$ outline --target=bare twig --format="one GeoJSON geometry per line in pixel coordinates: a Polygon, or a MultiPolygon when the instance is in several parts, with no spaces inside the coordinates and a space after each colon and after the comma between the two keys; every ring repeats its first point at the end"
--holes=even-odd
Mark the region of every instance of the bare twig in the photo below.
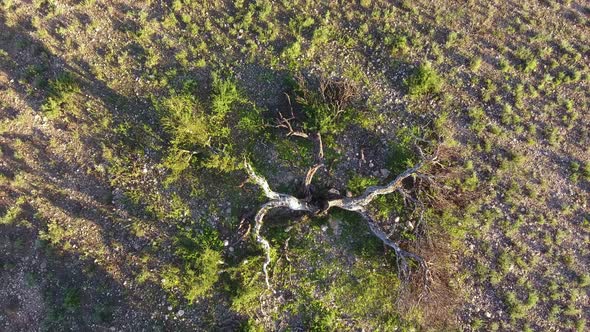
{"type": "Polygon", "coordinates": [[[289,105],[290,113],[290,117],[286,118],[280,111],[278,114],[277,125],[274,127],[280,128],[284,128],[288,130],[286,136],[295,136],[305,138],[309,138],[309,135],[305,132],[294,130],[293,125],[292,127],[291,121],[295,120],[295,117],[290,97],[286,92],[285,94],[289,105]]]}
{"type": "Polygon", "coordinates": [[[425,261],[419,256],[410,252],[404,250],[399,247],[396,243],[391,240],[387,236],[376,223],[367,213],[364,212],[360,214],[367,220],[370,229],[374,235],[381,239],[384,244],[385,245],[393,249],[396,255],[396,262],[398,271],[402,276],[407,277],[409,273],[409,267],[408,269],[407,259],[409,258],[416,261],[420,266],[426,270],[427,268],[425,261]]]}
{"type": "Polygon", "coordinates": [[[305,138],[309,138],[309,136],[307,133],[299,131],[295,131],[292,126],[291,121],[295,119],[294,116],[287,118],[284,117],[281,112],[278,112],[279,116],[276,127],[279,128],[284,128],[288,130],[286,136],[295,136],[305,138]]]}
{"type": "Polygon", "coordinates": [[[322,137],[319,131],[316,135],[318,144],[318,150],[317,154],[318,158],[318,163],[323,161],[324,155],[322,137]]]}
{"type": "Polygon", "coordinates": [[[315,165],[309,169],[306,175],[304,183],[304,194],[306,199],[312,198],[311,197],[311,193],[310,191],[311,183],[315,174],[320,168],[324,166],[323,164],[317,164],[315,165]]]}

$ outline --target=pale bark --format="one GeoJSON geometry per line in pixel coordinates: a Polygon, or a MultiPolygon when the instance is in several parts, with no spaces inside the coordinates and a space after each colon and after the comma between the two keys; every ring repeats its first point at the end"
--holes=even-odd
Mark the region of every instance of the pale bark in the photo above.
{"type": "Polygon", "coordinates": [[[309,203],[310,197],[309,187],[314,175],[323,164],[317,164],[308,170],[304,183],[304,189],[306,197],[302,199],[286,194],[274,192],[270,187],[266,179],[255,173],[250,164],[245,160],[245,168],[251,180],[262,189],[265,195],[270,201],[266,202],[258,211],[255,217],[254,235],[257,242],[262,246],[266,257],[263,267],[267,287],[271,288],[268,272],[268,266],[271,262],[270,244],[261,234],[261,229],[263,225],[263,219],[270,210],[276,208],[285,208],[295,211],[303,211],[313,214],[326,213],[329,209],[334,207],[359,213],[367,222],[370,230],[376,236],[388,247],[394,250],[399,275],[407,276],[409,272],[408,259],[413,260],[427,272],[427,265],[421,257],[400,248],[378,225],[369,214],[367,207],[377,196],[390,194],[398,191],[407,196],[403,186],[404,179],[418,175],[418,171],[428,162],[433,161],[437,158],[435,157],[423,161],[401,173],[394,180],[383,186],[370,186],[360,195],[356,197],[334,199],[328,201],[324,210],[319,207],[309,203]]]}

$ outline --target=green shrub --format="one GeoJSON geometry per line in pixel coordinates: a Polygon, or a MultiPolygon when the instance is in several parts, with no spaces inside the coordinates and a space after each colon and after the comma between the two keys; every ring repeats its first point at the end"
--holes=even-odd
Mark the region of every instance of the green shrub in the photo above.
{"type": "Polygon", "coordinates": [[[582,171],[582,176],[588,181],[590,181],[590,162],[587,162],[583,164],[582,171]]]}
{"type": "Polygon", "coordinates": [[[408,40],[406,36],[402,35],[398,35],[400,36],[395,36],[392,42],[392,53],[397,54],[403,54],[407,52],[409,48],[408,44],[408,40]]]}
{"type": "Polygon", "coordinates": [[[355,195],[358,195],[365,191],[364,190],[370,186],[373,186],[378,184],[378,179],[371,177],[364,177],[357,174],[356,174],[348,181],[347,188],[347,189],[355,195]]]}
{"type": "Polygon", "coordinates": [[[77,81],[74,75],[69,72],[60,73],[56,79],[49,82],[49,96],[40,108],[49,119],[55,119],[63,115],[64,111],[70,110],[75,111],[74,99],[73,98],[76,93],[81,92],[77,81]]]}
{"type": "Polygon", "coordinates": [[[174,148],[191,151],[198,151],[203,149],[209,145],[209,141],[210,135],[206,116],[203,107],[194,95],[193,96],[186,92],[166,98],[161,102],[160,106],[165,112],[162,118],[162,122],[165,128],[170,134],[172,138],[171,143],[174,148]]]}
{"type": "Polygon", "coordinates": [[[258,325],[254,319],[251,318],[246,321],[240,325],[239,331],[242,332],[264,332],[264,328],[262,326],[258,325]]]}
{"type": "Polygon", "coordinates": [[[207,294],[218,280],[219,276],[219,263],[222,258],[221,252],[222,244],[218,237],[217,232],[209,227],[204,227],[199,234],[194,230],[181,230],[174,240],[174,253],[181,263],[181,267],[169,265],[165,268],[162,274],[162,287],[172,293],[179,292],[185,299],[191,303],[207,294]]]}
{"type": "Polygon", "coordinates": [[[258,139],[257,135],[264,127],[260,110],[247,100],[241,93],[232,79],[221,79],[218,74],[213,73],[213,90],[211,96],[209,108],[199,101],[194,92],[194,82],[189,80],[185,83],[180,91],[171,91],[170,95],[155,101],[156,108],[160,115],[162,124],[169,136],[170,147],[162,163],[170,172],[164,184],[169,184],[178,180],[191,166],[207,168],[220,172],[230,172],[241,167],[240,157],[254,140],[258,139]]]}
{"type": "Polygon", "coordinates": [[[520,69],[526,73],[534,71],[537,68],[538,62],[535,56],[532,51],[524,47],[519,47],[515,53],[516,57],[521,61],[520,69]]]}
{"type": "Polygon", "coordinates": [[[580,276],[579,275],[578,282],[578,286],[581,288],[590,286],[590,274],[585,274],[580,276]]]}
{"type": "Polygon", "coordinates": [[[470,62],[470,69],[475,72],[476,72],[480,69],[483,59],[479,56],[472,58],[470,62]]]}
{"type": "Polygon", "coordinates": [[[263,294],[266,289],[264,283],[260,278],[260,272],[262,269],[262,256],[251,257],[243,261],[237,266],[227,269],[231,276],[231,279],[234,281],[231,292],[232,298],[231,308],[240,313],[252,316],[256,313],[260,305],[260,295],[263,294]]]}
{"type": "Polygon", "coordinates": [[[478,134],[482,134],[486,127],[486,115],[484,111],[481,107],[472,107],[474,108],[470,108],[468,112],[471,123],[470,128],[475,132],[478,134]]]}
{"type": "Polygon", "coordinates": [[[311,89],[301,80],[295,84],[296,98],[297,103],[301,105],[305,116],[303,124],[305,130],[311,132],[318,132],[322,134],[334,134],[343,130],[350,122],[353,114],[351,105],[358,96],[358,92],[355,85],[347,81],[332,80],[328,79],[320,79],[319,86],[317,89],[311,89]]]}
{"type": "Polygon", "coordinates": [[[196,98],[187,92],[182,93],[165,98],[160,101],[157,106],[162,116],[161,122],[170,136],[170,142],[171,146],[163,162],[164,166],[169,169],[171,173],[165,182],[168,184],[178,179],[187,168],[189,168],[194,157],[208,154],[208,148],[210,141],[210,135],[204,108],[196,98]]]}
{"type": "Polygon", "coordinates": [[[226,117],[231,111],[234,104],[238,102],[247,102],[247,99],[241,95],[234,81],[230,79],[221,79],[218,73],[213,73],[213,91],[211,101],[211,112],[213,116],[211,120],[212,124],[222,125],[226,117]]]}
{"type": "Polygon", "coordinates": [[[412,151],[407,144],[401,143],[397,143],[390,145],[387,155],[386,163],[387,167],[393,174],[397,174],[404,171],[406,169],[413,166],[413,164],[416,160],[416,157],[412,151]]]}
{"type": "Polygon", "coordinates": [[[65,296],[63,302],[63,306],[67,311],[71,311],[72,312],[78,310],[80,306],[81,302],[81,298],[80,289],[76,288],[70,288],[66,290],[65,296]]]}
{"type": "Polygon", "coordinates": [[[337,329],[338,325],[337,317],[337,313],[333,310],[326,308],[322,302],[316,300],[311,303],[306,305],[303,309],[305,325],[306,325],[306,330],[315,332],[334,331],[337,329]]]}
{"type": "MultiPolygon", "coordinates": [[[[367,269],[374,269],[376,265],[364,264],[358,261],[352,269],[349,276],[339,279],[331,289],[329,295],[335,305],[340,308],[345,308],[346,315],[355,318],[355,320],[363,321],[368,325],[366,330],[371,330],[394,331],[400,329],[405,331],[404,327],[408,328],[407,323],[403,321],[397,311],[397,307],[395,303],[398,294],[400,282],[395,272],[391,271],[386,272],[382,270],[378,273],[366,273],[367,269]]],[[[419,317],[419,312],[415,314],[419,317]]]]}
{"type": "Polygon", "coordinates": [[[22,215],[24,211],[23,212],[22,206],[24,202],[24,196],[21,196],[14,205],[9,208],[6,212],[4,216],[0,217],[0,225],[4,224],[5,225],[9,225],[14,223],[18,221],[18,220],[22,215]]]}
{"type": "Polygon", "coordinates": [[[407,88],[408,95],[412,98],[417,98],[424,95],[431,93],[436,93],[440,92],[443,84],[443,80],[432,66],[428,63],[424,63],[419,66],[404,82],[407,88]]]}
{"type": "Polygon", "coordinates": [[[284,49],[281,56],[291,63],[295,63],[297,59],[301,56],[302,51],[301,50],[301,43],[298,41],[296,41],[284,49]]]}
{"type": "Polygon", "coordinates": [[[535,307],[539,301],[539,297],[537,293],[533,291],[529,293],[527,299],[524,303],[518,299],[515,292],[509,291],[506,295],[505,302],[509,309],[509,313],[512,320],[521,319],[525,317],[529,311],[535,307]]]}

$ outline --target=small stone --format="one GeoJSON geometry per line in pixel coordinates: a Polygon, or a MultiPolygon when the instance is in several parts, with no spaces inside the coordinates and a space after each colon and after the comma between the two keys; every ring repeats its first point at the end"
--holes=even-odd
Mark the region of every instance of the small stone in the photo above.
{"type": "Polygon", "coordinates": [[[485,315],[486,318],[491,318],[492,316],[492,314],[490,312],[486,312],[485,315]]]}
{"type": "Polygon", "coordinates": [[[173,308],[172,306],[168,306],[167,308],[170,312],[173,308]]]}
{"type": "Polygon", "coordinates": [[[327,225],[322,225],[321,228],[322,231],[325,232],[327,231],[328,227],[327,225]]]}
{"type": "Polygon", "coordinates": [[[336,189],[334,188],[330,188],[328,191],[329,194],[337,195],[340,196],[340,192],[336,189]]]}
{"type": "Polygon", "coordinates": [[[228,240],[224,240],[223,245],[227,247],[229,245],[229,241],[228,240]]]}
{"type": "Polygon", "coordinates": [[[228,248],[230,252],[233,252],[234,250],[234,248],[230,246],[229,248],[228,248]]]}
{"type": "Polygon", "coordinates": [[[384,168],[380,170],[380,172],[383,177],[387,177],[389,176],[391,172],[387,169],[384,168]]]}
{"type": "Polygon", "coordinates": [[[181,317],[185,314],[184,309],[183,311],[182,309],[178,311],[177,314],[178,317],[181,317]]]}
{"type": "Polygon", "coordinates": [[[347,191],[346,194],[347,197],[352,197],[353,195],[351,191],[347,191]]]}

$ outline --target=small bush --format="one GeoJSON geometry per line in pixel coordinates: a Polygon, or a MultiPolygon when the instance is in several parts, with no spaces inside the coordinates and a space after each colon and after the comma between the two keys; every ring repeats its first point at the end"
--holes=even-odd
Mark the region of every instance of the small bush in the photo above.
{"type": "Polygon", "coordinates": [[[183,229],[174,239],[175,255],[181,262],[181,267],[170,265],[163,271],[162,287],[172,293],[179,292],[190,303],[206,295],[217,281],[219,276],[219,263],[221,260],[221,249],[222,245],[219,239],[216,231],[208,227],[204,227],[199,234],[194,230],[187,231],[183,229]]]}
{"type": "Polygon", "coordinates": [[[421,128],[416,126],[412,127],[401,128],[397,133],[397,140],[389,146],[386,158],[386,168],[394,174],[398,174],[411,167],[418,161],[418,157],[416,153],[414,153],[412,145],[414,144],[416,137],[421,137],[423,134],[421,128]]]}
{"type": "Polygon", "coordinates": [[[468,112],[471,123],[470,128],[475,132],[478,134],[482,134],[485,129],[487,124],[486,121],[486,115],[484,111],[481,107],[473,107],[475,108],[470,108],[468,112]]]}
{"type": "Polygon", "coordinates": [[[371,186],[377,185],[379,181],[375,178],[369,177],[365,177],[358,175],[355,174],[349,181],[347,185],[347,189],[355,195],[359,195],[360,194],[367,188],[371,186]]]}
{"type": "Polygon", "coordinates": [[[301,44],[298,40],[292,44],[283,50],[281,57],[288,59],[286,60],[293,63],[301,56],[301,44]]]}
{"type": "Polygon", "coordinates": [[[472,59],[470,62],[470,69],[475,72],[476,72],[480,69],[482,62],[482,58],[478,56],[473,58],[472,59]]]}
{"type": "Polygon", "coordinates": [[[166,130],[171,134],[172,138],[171,143],[174,148],[192,151],[202,149],[208,145],[210,134],[203,107],[195,97],[186,92],[181,94],[172,96],[164,99],[161,103],[161,108],[166,112],[162,119],[162,122],[166,130]]]}
{"type": "Polygon", "coordinates": [[[78,83],[74,75],[69,72],[63,72],[56,79],[49,82],[49,96],[40,108],[49,119],[55,119],[63,115],[64,111],[70,109],[74,109],[73,96],[80,91],[78,83]]]}
{"type": "Polygon", "coordinates": [[[337,315],[335,311],[325,307],[320,301],[313,301],[311,304],[303,308],[305,324],[308,331],[318,332],[331,331],[335,331],[337,328],[337,315]]]}
{"type": "Polygon", "coordinates": [[[25,197],[20,197],[16,204],[9,208],[4,216],[0,217],[0,225],[9,225],[14,223],[17,222],[23,213],[22,205],[23,201],[24,200],[21,199],[25,197]]]}
{"type": "Polygon", "coordinates": [[[71,288],[66,291],[63,303],[64,308],[68,311],[72,312],[78,310],[80,306],[81,302],[81,298],[80,289],[76,288],[71,288]]]}
{"type": "Polygon", "coordinates": [[[170,184],[176,181],[192,166],[206,168],[225,173],[241,168],[240,156],[248,146],[258,139],[257,135],[264,126],[261,115],[261,111],[246,99],[241,93],[232,79],[221,79],[218,74],[213,73],[213,88],[209,107],[200,102],[194,94],[194,82],[189,80],[185,83],[180,91],[172,91],[170,95],[155,101],[156,108],[161,117],[161,122],[169,136],[170,147],[162,164],[171,172],[164,184],[170,184]],[[244,106],[238,109],[236,105],[244,106]]]}
{"type": "Polygon", "coordinates": [[[532,51],[526,48],[522,47],[520,47],[516,52],[516,57],[520,60],[521,64],[519,68],[526,73],[534,71],[537,68],[538,62],[534,55],[532,51]]]}
{"type": "Polygon", "coordinates": [[[260,272],[262,268],[262,257],[252,257],[243,261],[237,266],[227,269],[230,274],[233,281],[231,292],[232,294],[232,309],[238,312],[252,316],[257,312],[260,304],[260,294],[263,293],[265,288],[264,283],[260,278],[260,272]]]}
{"type": "Polygon", "coordinates": [[[406,36],[400,35],[401,36],[397,36],[393,39],[392,46],[392,53],[397,54],[395,53],[399,53],[402,54],[407,52],[409,48],[408,41],[408,40],[406,36]]]}
{"type": "Polygon", "coordinates": [[[537,304],[539,300],[539,297],[537,293],[533,291],[529,293],[526,302],[523,302],[518,299],[515,292],[511,291],[506,294],[505,302],[509,309],[509,313],[512,320],[524,318],[530,310],[534,308],[537,304]]]}
{"type": "Polygon", "coordinates": [[[358,91],[355,84],[345,80],[336,80],[321,78],[318,85],[317,89],[310,89],[303,79],[299,79],[295,87],[297,95],[296,101],[301,106],[305,116],[304,129],[313,132],[318,132],[322,134],[334,134],[339,132],[345,128],[353,114],[351,107],[358,97],[358,91]]]}
{"type": "Polygon", "coordinates": [[[437,70],[433,69],[429,63],[425,63],[420,65],[414,72],[412,75],[405,80],[405,84],[408,90],[408,95],[412,98],[417,98],[424,95],[431,93],[436,93],[440,92],[443,84],[443,80],[436,71],[437,70]]]}
{"type": "Polygon", "coordinates": [[[169,141],[171,146],[165,159],[163,165],[171,171],[171,173],[166,182],[171,183],[180,177],[185,170],[190,167],[193,157],[208,153],[207,148],[209,145],[210,133],[203,107],[197,99],[186,91],[182,93],[165,98],[158,103],[157,107],[162,115],[162,124],[171,137],[169,141]]]}

